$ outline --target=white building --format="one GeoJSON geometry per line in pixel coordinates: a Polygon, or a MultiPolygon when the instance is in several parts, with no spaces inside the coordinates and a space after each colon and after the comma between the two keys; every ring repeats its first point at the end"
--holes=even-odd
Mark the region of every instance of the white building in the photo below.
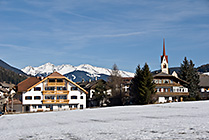
{"type": "Polygon", "coordinates": [[[22,102],[22,112],[29,111],[29,112],[57,110],[79,109],[83,109],[86,108],[86,94],[88,94],[88,92],[75,83],[70,80],[57,72],[55,72],[43,79],[35,77],[31,77],[22,82],[18,84],[18,91],[19,97],[22,102]]]}

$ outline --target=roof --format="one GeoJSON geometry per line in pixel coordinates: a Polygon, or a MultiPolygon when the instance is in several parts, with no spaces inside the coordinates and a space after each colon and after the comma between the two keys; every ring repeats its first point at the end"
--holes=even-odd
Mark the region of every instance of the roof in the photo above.
{"type": "Polygon", "coordinates": [[[21,82],[17,85],[18,91],[19,92],[27,91],[27,89],[31,87],[40,81],[40,79],[36,77],[30,77],[25,80],[21,82]]]}
{"type": "Polygon", "coordinates": [[[87,94],[89,93],[84,89],[74,82],[70,80],[66,77],[57,72],[53,72],[53,73],[46,77],[42,80],[34,84],[26,90],[28,91],[31,90],[31,89],[41,83],[50,78],[61,78],[65,79],[70,82],[70,83],[74,85],[80,89],[87,94]]]}
{"type": "Polygon", "coordinates": [[[165,77],[174,77],[171,75],[163,72],[159,72],[161,73],[158,73],[152,76],[155,77],[162,77],[160,76],[165,77]]]}
{"type": "Polygon", "coordinates": [[[201,74],[199,78],[200,79],[199,86],[202,87],[209,87],[209,76],[204,74],[201,74]]]}
{"type": "Polygon", "coordinates": [[[46,77],[51,78],[66,78],[66,77],[55,71],[56,72],[54,72],[48,76],[46,77]]]}
{"type": "Polygon", "coordinates": [[[187,82],[179,78],[169,74],[162,72],[159,73],[152,76],[155,77],[153,78],[160,77],[167,78],[165,77],[170,78],[176,79],[184,83],[185,83],[189,84],[187,82]]]}
{"type": "Polygon", "coordinates": [[[9,84],[4,82],[0,82],[0,85],[2,85],[2,87],[8,88],[12,88],[16,85],[12,84],[9,84]]]}

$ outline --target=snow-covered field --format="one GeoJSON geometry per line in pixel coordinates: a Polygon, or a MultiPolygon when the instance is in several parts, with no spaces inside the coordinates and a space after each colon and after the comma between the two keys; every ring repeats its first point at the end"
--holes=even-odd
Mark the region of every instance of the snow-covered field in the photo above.
{"type": "Polygon", "coordinates": [[[10,140],[17,139],[22,140],[29,139],[33,140],[40,139],[63,139],[70,140],[68,139],[77,140],[118,140],[153,139],[163,139],[167,140],[172,139],[209,139],[209,101],[202,101],[198,102],[187,102],[163,104],[136,106],[112,107],[108,108],[92,109],[68,111],[49,112],[13,115],[8,115],[0,117],[0,140],[10,140]]]}

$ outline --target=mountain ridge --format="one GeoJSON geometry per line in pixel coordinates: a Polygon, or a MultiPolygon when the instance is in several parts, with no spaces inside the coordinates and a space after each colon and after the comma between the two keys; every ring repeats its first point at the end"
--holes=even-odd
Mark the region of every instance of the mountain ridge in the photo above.
{"type": "MultiPolygon", "coordinates": [[[[82,64],[78,66],[73,66],[69,64],[64,64],[55,66],[54,64],[48,62],[48,63],[42,65],[37,67],[27,66],[21,70],[29,75],[36,76],[46,76],[54,72],[52,71],[56,71],[72,80],[76,82],[84,79],[85,80],[89,80],[89,79],[93,80],[98,79],[102,79],[107,80],[108,76],[112,75],[111,74],[111,69],[99,67],[93,66],[89,64],[82,64]]],[[[125,71],[119,70],[120,75],[123,77],[134,77],[134,73],[129,72],[125,71]]]]}

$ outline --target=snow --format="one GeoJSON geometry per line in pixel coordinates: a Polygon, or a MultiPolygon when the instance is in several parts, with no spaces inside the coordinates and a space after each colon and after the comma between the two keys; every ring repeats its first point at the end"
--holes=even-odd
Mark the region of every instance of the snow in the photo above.
{"type": "Polygon", "coordinates": [[[50,112],[36,113],[13,115],[7,115],[0,117],[0,135],[2,140],[19,139],[61,139],[84,140],[92,139],[93,140],[124,140],[147,139],[209,139],[209,101],[200,101],[198,102],[186,102],[150,105],[138,106],[130,106],[114,107],[82,110],[50,112]]]}
{"type": "Polygon", "coordinates": [[[206,72],[202,74],[209,75],[209,72],[206,72]]]}
{"type": "MultiPolygon", "coordinates": [[[[78,66],[74,66],[67,64],[60,65],[56,66],[50,63],[47,63],[38,67],[27,66],[21,70],[26,73],[34,76],[38,74],[40,74],[47,73],[47,74],[51,73],[55,70],[61,74],[63,75],[74,71],[76,70],[88,72],[89,74],[97,76],[98,74],[102,74],[109,75],[111,74],[111,69],[104,68],[98,67],[93,66],[88,64],[83,64],[78,66]]],[[[119,71],[122,77],[134,77],[134,73],[123,71],[119,71]]]]}

